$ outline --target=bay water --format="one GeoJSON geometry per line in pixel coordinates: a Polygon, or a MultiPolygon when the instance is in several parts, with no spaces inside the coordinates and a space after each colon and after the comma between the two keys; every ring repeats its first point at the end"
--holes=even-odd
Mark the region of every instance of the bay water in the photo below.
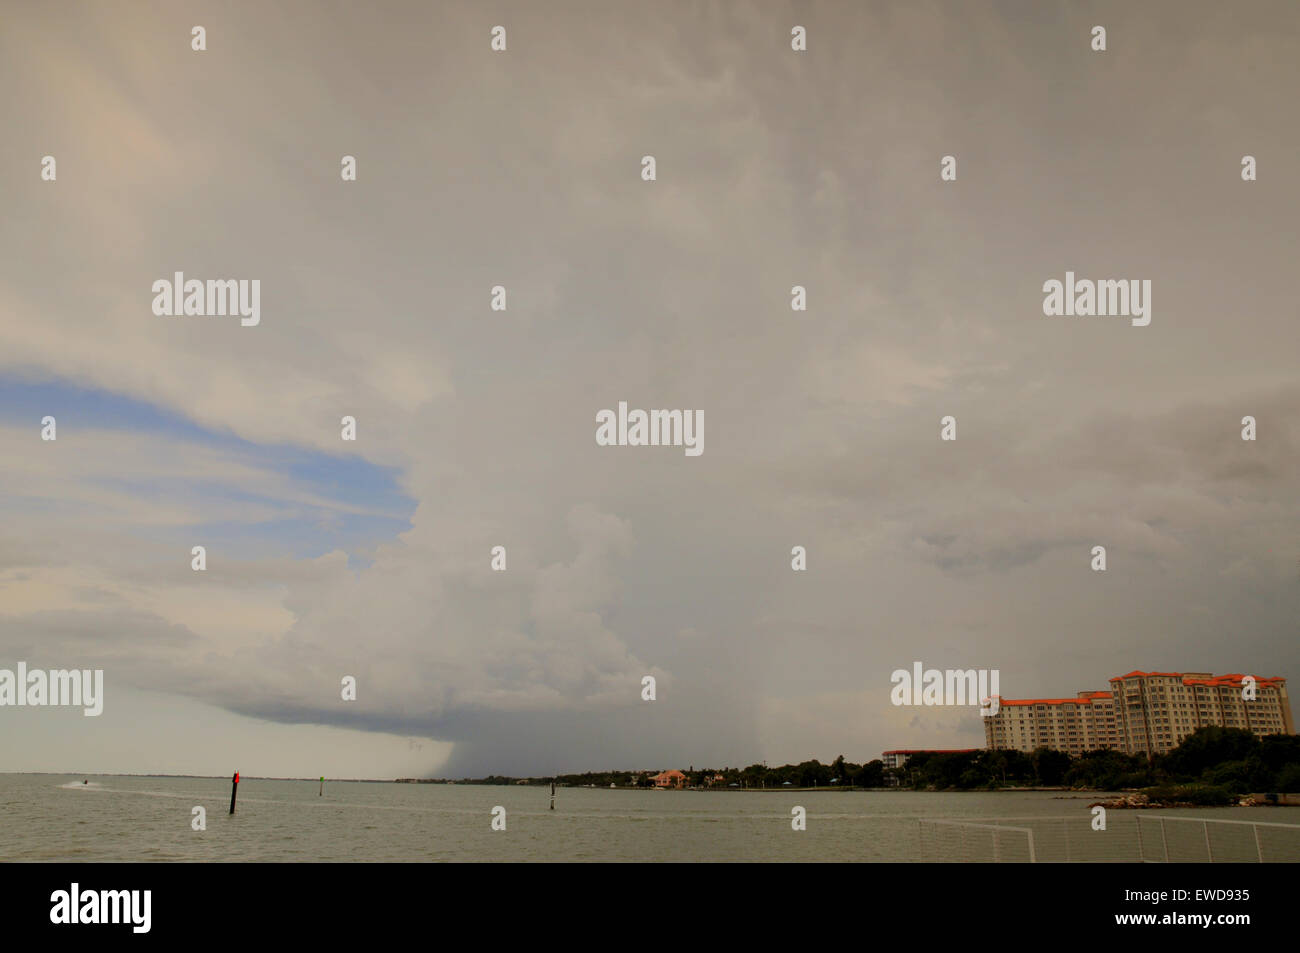
{"type": "Polygon", "coordinates": [[[1300,860],[1300,808],[1237,808],[1107,812],[1107,831],[1098,831],[1089,805],[1104,795],[1088,792],[700,791],[558,788],[555,811],[549,810],[550,787],[327,781],[320,797],[318,780],[240,779],[236,814],[229,815],[230,778],[0,774],[0,861],[173,862],[569,861],[658,862],[756,861],[767,862],[969,860],[1028,860],[1030,830],[1037,860],[1206,860],[1207,827],[1215,860],[1300,860]],[[1199,819],[1267,822],[1268,828],[1237,824],[1201,825],[1199,819]],[[492,830],[493,810],[504,807],[506,830],[492,830]],[[194,830],[195,806],[204,808],[206,830],[194,830]],[[807,828],[794,830],[795,808],[804,808],[807,828]]]}

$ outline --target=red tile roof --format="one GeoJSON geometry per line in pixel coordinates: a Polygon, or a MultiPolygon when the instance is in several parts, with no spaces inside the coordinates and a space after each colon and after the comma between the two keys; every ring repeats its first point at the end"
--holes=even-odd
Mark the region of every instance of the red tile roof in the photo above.
{"type": "MultiPolygon", "coordinates": [[[[1164,672],[1150,672],[1134,671],[1122,676],[1112,677],[1109,681],[1113,682],[1130,678],[1147,677],[1170,677],[1181,678],[1186,685],[1224,686],[1240,687],[1243,677],[1240,673],[1212,677],[1208,679],[1198,679],[1185,677],[1182,673],[1164,672]]],[[[1256,677],[1257,684],[1283,684],[1286,680],[1281,677],[1256,677]]]]}
{"type": "MultiPolygon", "coordinates": [[[[1240,687],[1243,683],[1243,676],[1238,674],[1216,676],[1210,679],[1184,679],[1184,684],[1193,685],[1222,686],[1240,687]]],[[[1255,677],[1256,683],[1261,685],[1281,684],[1285,682],[1285,678],[1277,677],[1255,677]]]]}
{"type": "MultiPolygon", "coordinates": [[[[1114,682],[1141,677],[1168,677],[1181,678],[1184,685],[1201,685],[1213,687],[1242,687],[1244,675],[1232,674],[1211,677],[1207,679],[1186,677],[1183,673],[1134,671],[1125,675],[1112,677],[1109,681],[1114,682]]],[[[1108,691],[1080,692],[1077,697],[1071,698],[1011,699],[999,698],[999,706],[1023,706],[1079,704],[1091,704],[1093,700],[1110,699],[1114,696],[1108,691]]],[[[1282,687],[1287,680],[1282,677],[1256,677],[1256,685],[1282,687]]]]}

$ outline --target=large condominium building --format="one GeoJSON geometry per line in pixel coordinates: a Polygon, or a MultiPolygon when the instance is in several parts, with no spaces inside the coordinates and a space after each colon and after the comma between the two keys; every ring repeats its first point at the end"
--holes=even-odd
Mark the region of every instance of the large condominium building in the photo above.
{"type": "Polygon", "coordinates": [[[1238,674],[1215,676],[1209,673],[1134,672],[1110,679],[1124,750],[1132,754],[1157,754],[1169,751],[1200,726],[1240,727],[1261,736],[1272,734],[1295,734],[1285,678],[1255,678],[1255,700],[1249,702],[1243,697],[1244,677],[1238,674]]]}
{"type": "Polygon", "coordinates": [[[986,746],[991,749],[1017,749],[1028,752],[1040,747],[1048,747],[1075,755],[1101,748],[1121,748],[1112,693],[1102,691],[1085,691],[1074,698],[1017,700],[1001,699],[997,713],[984,719],[986,746]]]}
{"type": "Polygon", "coordinates": [[[986,748],[1031,751],[1044,746],[1076,755],[1087,751],[1108,748],[1131,754],[1153,755],[1170,751],[1199,727],[1211,725],[1249,729],[1260,735],[1295,732],[1284,678],[1255,678],[1255,700],[1248,701],[1243,698],[1244,681],[1241,675],[1214,676],[1208,673],[1150,673],[1137,671],[1110,679],[1111,692],[1080,692],[1077,698],[1020,700],[1000,699],[998,713],[985,719],[986,748]]]}

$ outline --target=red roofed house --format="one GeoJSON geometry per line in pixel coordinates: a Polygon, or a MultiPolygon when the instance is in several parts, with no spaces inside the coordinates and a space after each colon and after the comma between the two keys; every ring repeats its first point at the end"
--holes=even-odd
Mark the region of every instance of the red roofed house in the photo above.
{"type": "Polygon", "coordinates": [[[663,772],[653,777],[652,780],[656,788],[666,789],[670,788],[681,789],[685,786],[687,779],[685,774],[678,770],[675,769],[663,772]]]}

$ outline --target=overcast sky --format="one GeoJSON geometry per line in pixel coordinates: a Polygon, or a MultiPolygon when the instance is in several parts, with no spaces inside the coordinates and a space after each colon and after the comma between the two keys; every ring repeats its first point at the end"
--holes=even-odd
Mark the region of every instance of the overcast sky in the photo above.
{"type": "Polygon", "coordinates": [[[1291,0],[1274,3],[552,3],[7,4],[0,33],[0,195],[0,666],[104,668],[105,713],[0,708],[0,769],[392,777],[878,758],[883,749],[982,745],[976,710],[891,706],[895,668],[998,668],[1005,697],[1066,697],[1134,669],[1300,676],[1300,393],[1295,231],[1300,215],[1300,15],[1291,0]],[[155,316],[151,283],[174,274],[261,280],[261,319],[155,316]],[[595,413],[618,405],[703,410],[704,449],[596,446],[595,413]],[[1077,277],[1151,280],[1151,319],[1043,316],[1043,284],[1077,277]],[[1241,156],[1256,156],[1259,181],[1242,182],[1241,156]],[[957,157],[957,181],[939,181],[942,156],[957,157]],[[207,547],[207,572],[190,570],[192,546],[207,547]],[[1107,547],[1107,572],[1090,570],[1092,546],[1107,547]],[[357,182],[341,180],[341,156],[357,157],[357,182]],[[808,311],[791,312],[794,284],[807,287],[808,311]],[[807,52],[790,50],[793,25],[807,27],[807,52]],[[507,27],[507,52],[489,50],[495,24],[507,27]],[[340,439],[341,416],[357,418],[357,442],[340,439]],[[957,418],[957,441],[940,441],[942,416],[957,418]],[[807,572],[791,571],[793,545],[807,547],[807,572]],[[357,701],[340,699],[342,676],[357,677],[357,701]],[[1258,419],[1258,440],[1240,439],[1242,416],[1258,419]],[[1107,27],[1107,51],[1090,49],[1093,25],[1107,27]],[[658,678],[657,701],[640,699],[645,674],[658,678]],[[507,287],[507,311],[488,307],[496,284],[507,287]],[[41,441],[43,416],[57,418],[57,441],[41,441]],[[645,154],[657,157],[657,181],[640,178],[645,154]],[[207,51],[191,50],[192,26],[205,26],[207,51]],[[507,548],[507,571],[489,568],[496,545],[507,548]],[[57,180],[41,180],[44,155],[56,157],[57,180]]]}

